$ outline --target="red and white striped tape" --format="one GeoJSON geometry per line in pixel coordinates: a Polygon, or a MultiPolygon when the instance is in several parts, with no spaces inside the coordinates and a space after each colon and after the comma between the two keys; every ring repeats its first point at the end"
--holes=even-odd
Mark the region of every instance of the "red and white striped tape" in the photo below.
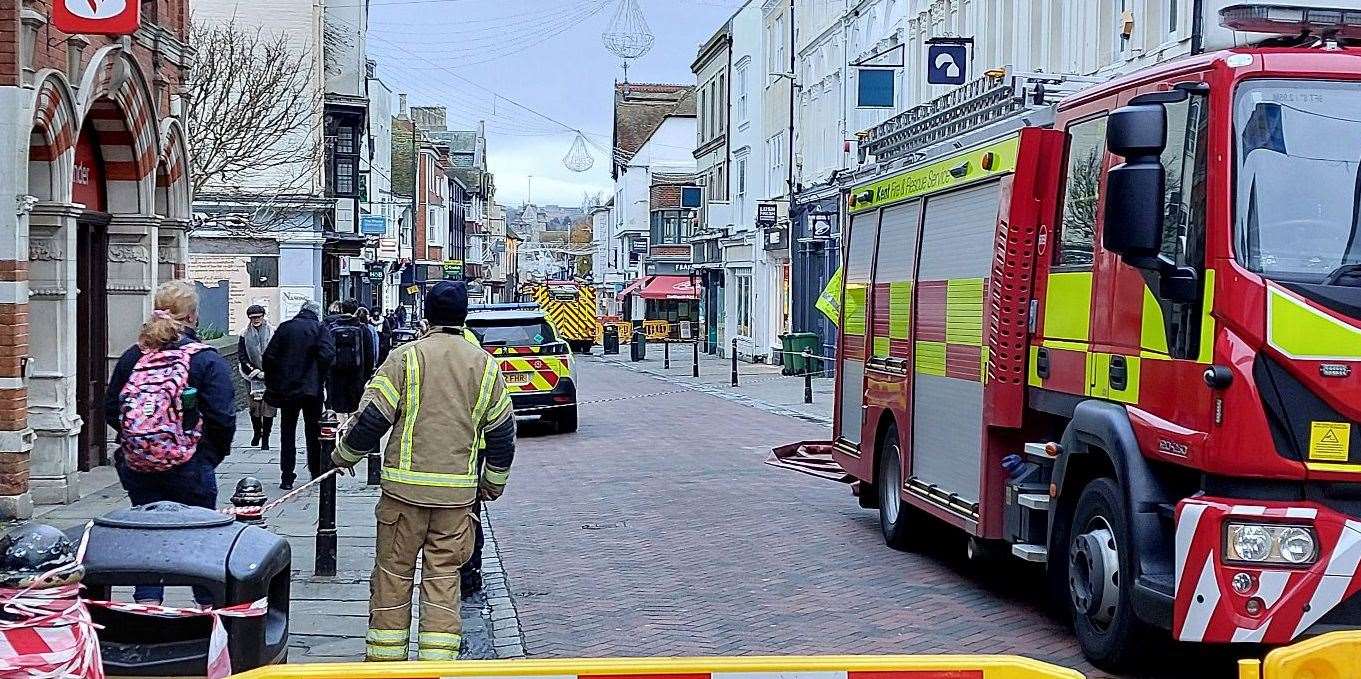
{"type": "MultiPolygon", "coordinates": [[[[227,632],[223,623],[223,617],[243,618],[263,616],[267,611],[267,598],[217,609],[178,608],[147,604],[81,599],[79,583],[48,588],[0,589],[0,613],[13,620],[0,619],[0,677],[19,679],[63,679],[69,677],[100,679],[104,677],[99,643],[95,630],[100,627],[91,621],[88,606],[96,606],[121,612],[170,618],[212,616],[212,629],[208,643],[207,679],[225,679],[232,674],[227,632]]],[[[60,581],[78,569],[83,559],[91,525],[87,524],[78,548],[75,562],[50,571],[37,578],[36,582],[60,581]]]]}

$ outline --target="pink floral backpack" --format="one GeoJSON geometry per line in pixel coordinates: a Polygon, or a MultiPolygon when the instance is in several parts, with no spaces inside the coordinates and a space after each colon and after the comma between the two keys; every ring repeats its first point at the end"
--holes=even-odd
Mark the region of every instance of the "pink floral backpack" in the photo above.
{"type": "Polygon", "coordinates": [[[121,448],[127,467],[140,472],[162,472],[183,464],[192,458],[202,434],[201,419],[195,427],[188,429],[184,426],[184,412],[182,397],[188,385],[191,358],[196,352],[212,348],[200,343],[188,343],[183,346],[144,353],[138,360],[126,384],[120,392],[121,448]]]}

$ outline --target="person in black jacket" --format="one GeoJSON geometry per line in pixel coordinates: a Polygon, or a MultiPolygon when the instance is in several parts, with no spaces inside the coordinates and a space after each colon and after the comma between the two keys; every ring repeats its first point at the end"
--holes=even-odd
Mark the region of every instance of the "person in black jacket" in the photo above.
{"type": "Polygon", "coordinates": [[[367,381],[374,373],[377,367],[375,363],[377,354],[370,329],[357,317],[358,303],[352,299],[335,302],[325,321],[335,352],[326,380],[326,407],[336,413],[349,414],[357,410],[367,381]]]}
{"type": "MultiPolygon", "coordinates": [[[[222,356],[212,349],[201,349],[190,358],[187,388],[198,390],[193,407],[186,410],[184,424],[189,429],[202,422],[202,435],[191,459],[163,472],[139,472],[128,467],[121,446],[122,416],[122,393],[138,361],[145,353],[197,343],[198,301],[194,287],[185,281],[176,280],[162,284],[155,294],[153,315],[142,326],[137,343],[124,352],[117,363],[109,382],[104,405],[106,423],[120,434],[120,447],[115,453],[115,469],[134,507],[164,500],[215,510],[217,502],[216,468],[229,453],[235,431],[235,390],[230,367],[222,356]]],[[[161,603],[164,588],[156,586],[136,586],[133,599],[142,603],[161,603]]],[[[214,603],[210,590],[195,586],[194,600],[205,607],[214,603]]]]}
{"type": "Polygon", "coordinates": [[[321,474],[320,445],[320,426],[325,380],[335,356],[335,350],[330,334],[319,319],[320,305],[308,300],[293,319],[284,322],[275,330],[263,358],[266,386],[265,401],[279,409],[281,444],[280,449],[281,489],[290,490],[296,478],[296,428],[299,414],[304,418],[308,469],[313,479],[321,474]]]}

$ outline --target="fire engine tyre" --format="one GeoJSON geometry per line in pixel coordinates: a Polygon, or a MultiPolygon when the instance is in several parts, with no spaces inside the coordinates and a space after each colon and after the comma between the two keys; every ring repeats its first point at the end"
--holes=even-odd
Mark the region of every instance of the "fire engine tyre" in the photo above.
{"type": "Polygon", "coordinates": [[[569,433],[576,432],[578,428],[578,414],[577,405],[574,403],[560,409],[554,417],[556,426],[558,433],[569,433]]]}
{"type": "Polygon", "coordinates": [[[1136,617],[1132,601],[1133,567],[1130,561],[1133,551],[1124,510],[1126,502],[1119,486],[1110,478],[1099,478],[1086,485],[1078,499],[1071,526],[1067,564],[1061,564],[1067,574],[1069,605],[1072,613],[1075,632],[1084,655],[1095,664],[1105,669],[1112,670],[1129,667],[1138,653],[1147,651],[1148,627],[1136,617]]]}
{"type": "Polygon", "coordinates": [[[881,531],[886,544],[893,549],[905,551],[912,548],[911,525],[914,509],[901,500],[902,471],[899,436],[895,425],[890,424],[881,439],[876,467],[876,481],[873,488],[877,493],[881,531]]]}

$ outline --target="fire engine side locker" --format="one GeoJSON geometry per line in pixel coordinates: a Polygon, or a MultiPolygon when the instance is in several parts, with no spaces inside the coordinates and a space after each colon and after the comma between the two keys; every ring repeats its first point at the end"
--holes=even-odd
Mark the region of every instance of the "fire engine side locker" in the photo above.
{"type": "Polygon", "coordinates": [[[956,502],[975,506],[980,498],[983,424],[983,369],[986,358],[983,341],[984,293],[992,262],[1000,192],[999,179],[989,179],[977,185],[927,197],[925,204],[916,295],[916,369],[913,375],[911,474],[908,485],[918,492],[947,493],[956,502]]]}

